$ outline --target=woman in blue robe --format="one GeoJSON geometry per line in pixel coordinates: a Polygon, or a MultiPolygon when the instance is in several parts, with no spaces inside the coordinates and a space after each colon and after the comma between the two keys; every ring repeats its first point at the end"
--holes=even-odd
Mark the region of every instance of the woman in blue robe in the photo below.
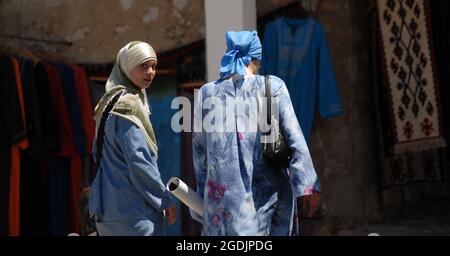
{"type": "Polygon", "coordinates": [[[197,182],[197,192],[203,201],[203,218],[191,211],[192,217],[203,224],[202,235],[219,236],[254,236],[259,235],[286,236],[291,234],[293,224],[294,200],[305,195],[310,195],[319,188],[313,187],[318,180],[307,145],[293,108],[285,83],[277,77],[270,75],[271,95],[277,100],[279,127],[285,138],[291,152],[290,166],[284,170],[277,170],[271,167],[262,155],[261,133],[259,129],[255,130],[249,129],[249,124],[260,121],[252,119],[255,109],[255,105],[238,110],[243,104],[236,104],[231,108],[227,104],[234,101],[248,103],[265,96],[265,77],[256,75],[261,57],[261,44],[256,32],[242,31],[240,32],[227,32],[226,37],[228,50],[221,62],[221,76],[219,80],[206,84],[197,92],[194,108],[193,158],[197,182]],[[234,126],[235,130],[221,129],[234,126]],[[209,123],[218,129],[211,129],[209,123]],[[225,112],[225,118],[219,114],[225,112]],[[213,119],[210,115],[217,115],[213,119]]]}

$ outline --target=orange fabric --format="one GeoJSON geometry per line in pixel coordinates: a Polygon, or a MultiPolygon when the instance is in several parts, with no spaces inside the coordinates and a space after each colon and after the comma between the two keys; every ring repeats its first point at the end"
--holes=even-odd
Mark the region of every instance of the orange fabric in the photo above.
{"type": "MultiPolygon", "coordinates": [[[[11,165],[10,188],[9,213],[9,236],[20,236],[20,149],[24,150],[29,147],[29,143],[27,138],[19,143],[12,146],[11,157],[11,165]]],[[[19,63],[16,59],[12,58],[12,62],[15,75],[22,116],[22,120],[25,128],[26,126],[26,122],[24,101],[23,94],[22,83],[20,75],[19,63]]]]}
{"type": "Polygon", "coordinates": [[[13,145],[11,151],[11,173],[10,180],[9,203],[9,210],[8,214],[9,226],[9,236],[20,236],[20,149],[18,145],[13,145]]]}
{"type": "Polygon", "coordinates": [[[20,73],[20,69],[18,61],[14,58],[10,58],[12,59],[13,67],[15,74],[17,87],[18,93],[19,98],[21,107],[22,119],[24,126],[25,128],[26,126],[26,120],[25,109],[23,93],[23,87],[20,73]]]}

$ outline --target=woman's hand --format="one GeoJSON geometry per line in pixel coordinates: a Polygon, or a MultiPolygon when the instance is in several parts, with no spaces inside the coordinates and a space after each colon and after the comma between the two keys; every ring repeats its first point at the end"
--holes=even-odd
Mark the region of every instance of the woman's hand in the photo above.
{"type": "Polygon", "coordinates": [[[167,221],[169,225],[173,225],[176,221],[176,206],[174,205],[171,206],[165,209],[165,214],[167,221]]]}

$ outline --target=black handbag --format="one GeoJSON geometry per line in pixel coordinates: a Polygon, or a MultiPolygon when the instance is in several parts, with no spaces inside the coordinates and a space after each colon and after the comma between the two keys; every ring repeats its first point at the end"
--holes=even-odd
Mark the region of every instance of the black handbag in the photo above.
{"type": "Polygon", "coordinates": [[[264,137],[262,143],[262,153],[264,157],[271,167],[278,169],[283,169],[287,168],[290,164],[291,157],[290,156],[290,150],[287,144],[286,140],[281,131],[279,126],[278,117],[272,114],[271,106],[272,106],[270,83],[270,77],[265,75],[265,96],[267,99],[267,122],[271,129],[267,132],[263,132],[264,137]],[[275,138],[270,140],[271,136],[275,136],[275,138]],[[275,134],[271,135],[273,131],[275,134]]]}

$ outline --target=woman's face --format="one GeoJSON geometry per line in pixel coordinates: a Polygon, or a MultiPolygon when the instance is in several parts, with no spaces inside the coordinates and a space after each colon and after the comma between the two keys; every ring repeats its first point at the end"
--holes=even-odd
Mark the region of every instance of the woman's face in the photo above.
{"type": "Polygon", "coordinates": [[[155,76],[157,62],[154,60],[150,60],[148,61],[143,63],[137,66],[130,71],[130,78],[135,85],[139,88],[142,89],[146,89],[149,87],[155,76]]]}

